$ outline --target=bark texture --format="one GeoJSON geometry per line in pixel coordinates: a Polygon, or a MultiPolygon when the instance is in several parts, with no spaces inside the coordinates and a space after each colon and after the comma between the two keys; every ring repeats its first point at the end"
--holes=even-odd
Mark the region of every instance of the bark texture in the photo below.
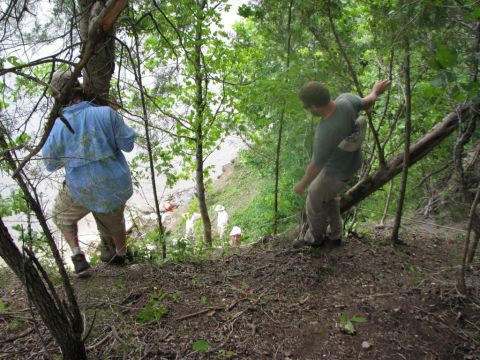
{"type": "MultiPolygon", "coordinates": [[[[410,157],[409,167],[423,158],[455,130],[458,126],[459,122],[459,118],[474,117],[478,119],[480,106],[476,105],[467,105],[460,107],[456,111],[449,114],[429,132],[410,147],[409,153],[410,157]]],[[[391,179],[402,171],[403,167],[404,154],[402,153],[387,162],[385,167],[377,170],[377,171],[361,180],[344,194],[341,200],[341,211],[344,212],[361,201],[380,188],[391,179]]]]}
{"type": "Polygon", "coordinates": [[[80,359],[87,359],[86,353],[83,341],[81,338],[81,331],[76,331],[75,327],[71,324],[72,319],[68,318],[67,314],[55,300],[55,295],[50,293],[45,285],[40,272],[35,265],[35,260],[32,255],[28,256],[24,256],[17,247],[0,217],[0,255],[14,272],[23,284],[38,310],[41,317],[60,347],[64,358],[68,360],[80,359]]]}
{"type": "Polygon", "coordinates": [[[97,38],[93,54],[83,70],[83,83],[86,93],[108,100],[110,83],[115,66],[115,46],[113,24],[118,14],[126,5],[127,1],[123,0],[115,1],[105,14],[101,14],[105,7],[102,1],[88,0],[79,0],[80,10],[79,23],[80,37],[83,43],[87,43],[91,34],[90,30],[98,20],[102,22],[102,31],[96,33],[97,38]]]}

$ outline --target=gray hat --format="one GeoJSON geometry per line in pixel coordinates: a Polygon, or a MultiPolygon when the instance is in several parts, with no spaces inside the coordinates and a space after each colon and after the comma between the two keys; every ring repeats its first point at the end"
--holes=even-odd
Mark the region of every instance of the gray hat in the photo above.
{"type": "MultiPolygon", "coordinates": [[[[51,87],[55,89],[58,93],[61,93],[65,85],[71,78],[73,73],[69,70],[58,70],[53,74],[52,79],[50,83],[51,87]]],[[[76,79],[72,89],[81,88],[81,86],[80,82],[76,79]]]]}

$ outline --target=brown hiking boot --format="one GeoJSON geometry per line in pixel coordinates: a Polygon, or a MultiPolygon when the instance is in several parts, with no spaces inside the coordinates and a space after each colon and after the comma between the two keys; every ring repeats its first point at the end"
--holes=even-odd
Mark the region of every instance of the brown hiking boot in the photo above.
{"type": "Polygon", "coordinates": [[[74,266],[74,270],[76,274],[80,277],[84,276],[88,276],[88,270],[90,267],[90,265],[86,259],[84,254],[78,254],[71,257],[72,262],[74,266]]]}

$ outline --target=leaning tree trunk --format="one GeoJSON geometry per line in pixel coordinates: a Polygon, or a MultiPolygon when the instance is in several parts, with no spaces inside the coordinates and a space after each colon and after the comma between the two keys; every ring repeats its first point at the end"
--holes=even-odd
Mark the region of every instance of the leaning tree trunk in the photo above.
{"type": "Polygon", "coordinates": [[[29,257],[24,257],[15,244],[1,218],[0,219],[0,255],[17,276],[21,280],[27,291],[29,297],[33,302],[38,310],[41,317],[60,347],[62,352],[63,358],[67,360],[76,360],[87,359],[81,331],[76,331],[70,322],[69,315],[61,305],[60,301],[55,301],[56,295],[52,294],[48,290],[41,275],[43,271],[39,266],[40,265],[33,253],[29,253],[29,257]]]}
{"type": "MultiPolygon", "coordinates": [[[[463,120],[467,117],[479,117],[478,113],[480,109],[480,106],[471,104],[459,107],[456,111],[449,114],[444,118],[442,122],[436,125],[430,132],[425,135],[414,144],[410,146],[409,152],[410,158],[409,166],[411,166],[424,157],[454,131],[458,127],[459,115],[463,120]]],[[[385,167],[379,169],[374,173],[361,180],[344,194],[341,200],[341,211],[344,212],[377,190],[402,171],[404,154],[402,153],[387,162],[385,167]]]]}
{"type": "Polygon", "coordinates": [[[460,270],[458,274],[457,285],[458,291],[465,296],[467,292],[465,280],[465,268],[466,268],[468,252],[470,244],[470,237],[473,223],[476,212],[477,205],[480,199],[480,186],[478,186],[476,192],[475,197],[471,206],[469,217],[469,221],[466,238],[465,240],[464,251],[460,270]]]}
{"type": "MultiPolygon", "coordinates": [[[[86,352],[82,338],[83,326],[83,320],[73,291],[59,253],[37,197],[31,194],[28,185],[28,181],[22,171],[25,166],[42,148],[60,112],[61,107],[73,85],[75,79],[93,56],[104,33],[110,30],[118,15],[126,4],[126,0],[109,0],[99,3],[98,13],[90,21],[87,31],[88,35],[83,44],[78,62],[74,66],[73,75],[61,94],[55,94],[55,101],[48,117],[40,140],[24,159],[20,162],[15,158],[13,150],[8,148],[5,130],[0,128],[0,146],[4,159],[12,171],[12,176],[18,183],[27,201],[37,217],[45,235],[61,275],[66,296],[59,296],[56,291],[46,272],[34,255],[29,249],[23,249],[27,255],[23,255],[15,245],[8,231],[0,218],[0,255],[19,278],[26,288],[30,300],[36,307],[44,322],[60,347],[64,359],[86,359],[86,352]]],[[[36,81],[35,77],[28,78],[36,81]]]]}
{"type": "MultiPolygon", "coordinates": [[[[79,307],[72,287],[65,269],[62,260],[44,216],[40,205],[36,198],[31,193],[24,178],[24,172],[20,172],[14,177],[22,191],[26,200],[38,219],[58,267],[62,280],[68,303],[60,300],[56,290],[53,286],[41,264],[36,260],[35,255],[26,249],[28,256],[23,256],[14,243],[8,231],[1,220],[0,243],[0,255],[19,278],[26,288],[28,297],[38,310],[40,315],[59,346],[65,359],[86,359],[86,351],[81,336],[84,326],[79,307]],[[48,284],[48,292],[45,284],[48,284]]],[[[15,171],[15,162],[10,152],[3,151],[5,160],[12,171],[15,171]]],[[[4,136],[0,134],[0,149],[7,149],[7,143],[4,136]]]]}

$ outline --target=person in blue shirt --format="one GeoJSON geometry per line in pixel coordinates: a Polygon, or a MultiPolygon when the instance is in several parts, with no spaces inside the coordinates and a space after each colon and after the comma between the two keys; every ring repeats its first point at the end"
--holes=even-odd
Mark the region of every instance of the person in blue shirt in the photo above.
{"type": "MultiPolygon", "coordinates": [[[[125,124],[121,116],[111,106],[98,106],[89,101],[85,101],[85,96],[78,82],[64,104],[62,115],[72,128],[70,130],[63,121],[57,119],[42,150],[47,171],[55,171],[63,167],[66,174],[65,182],[55,201],[53,216],[53,220],[64,236],[72,251],[72,260],[76,274],[86,273],[90,266],[79,244],[77,222],[92,211],[99,231],[102,243],[102,252],[101,259],[107,263],[121,265],[127,260],[126,234],[124,214],[125,203],[133,193],[130,170],[122,151],[131,152],[134,146],[135,132],[125,124]]],[[[69,71],[54,75],[51,85],[59,91],[71,75],[69,71]]]]}

